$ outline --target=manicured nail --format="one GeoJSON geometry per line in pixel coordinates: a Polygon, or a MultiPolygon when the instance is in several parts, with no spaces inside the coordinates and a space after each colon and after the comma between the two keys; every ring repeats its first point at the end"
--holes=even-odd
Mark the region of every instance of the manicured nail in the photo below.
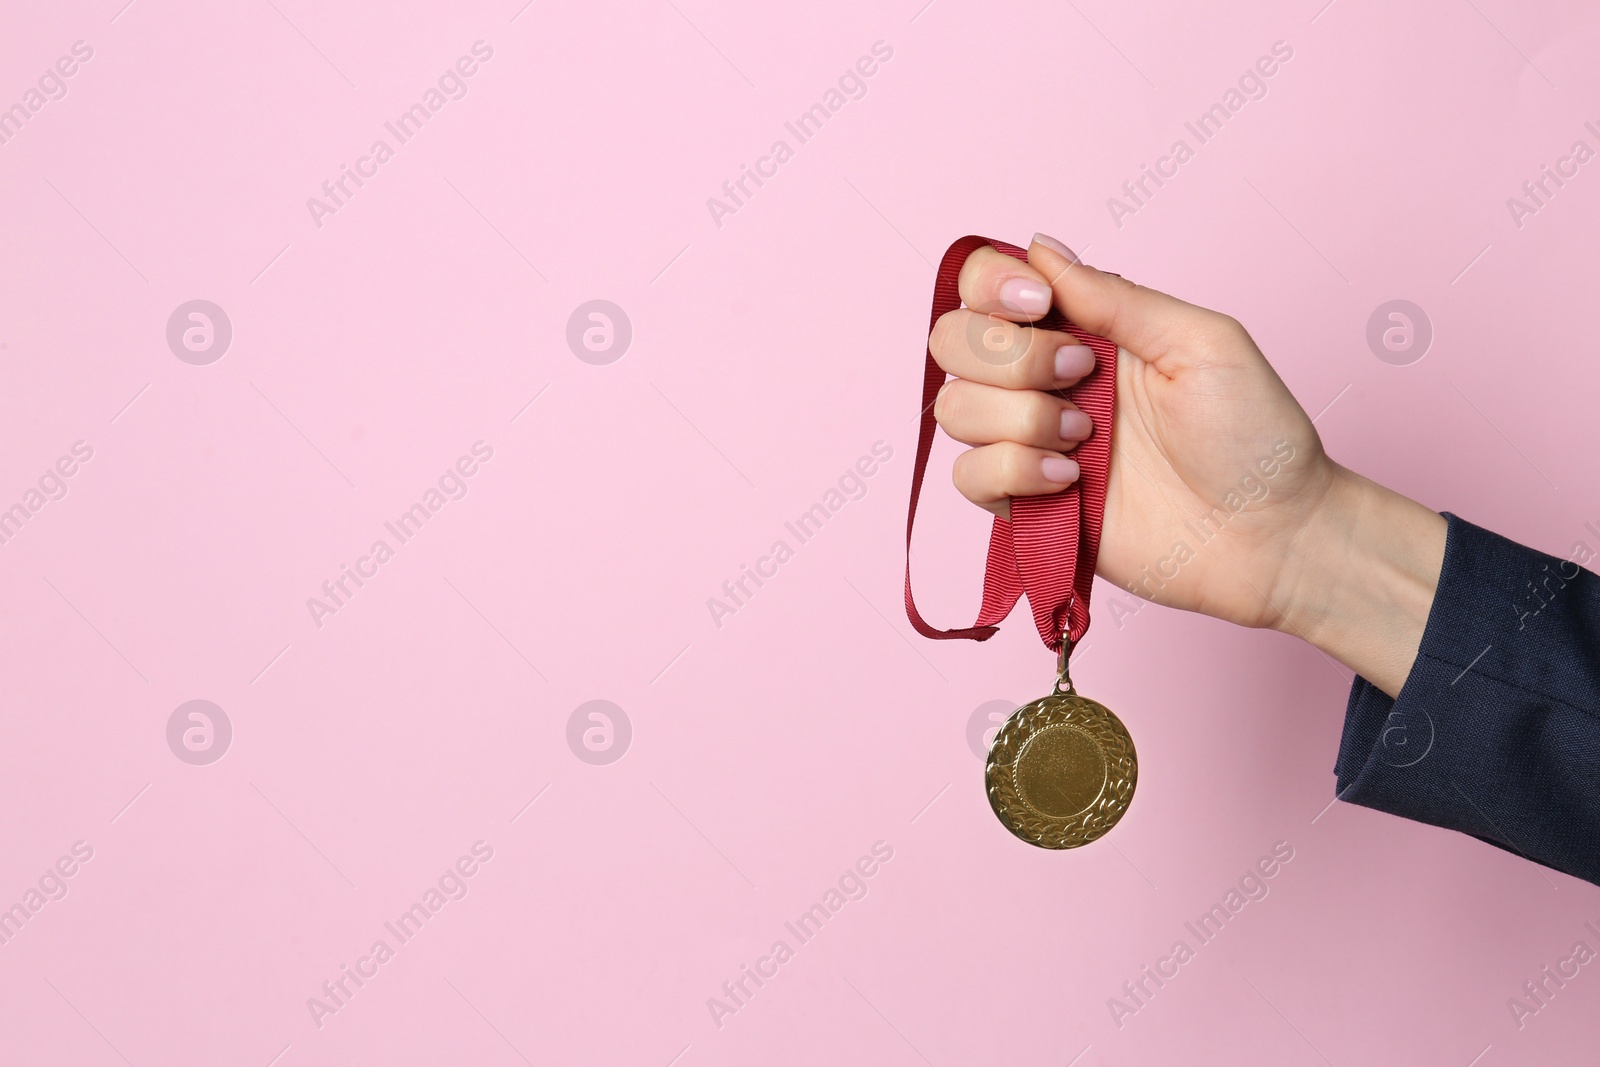
{"type": "Polygon", "coordinates": [[[1036,233],[1031,240],[1048,248],[1074,263],[1079,261],[1077,254],[1061,241],[1043,233],[1036,233]]]}
{"type": "Polygon", "coordinates": [[[1064,456],[1052,455],[1044,458],[1041,463],[1041,471],[1046,480],[1058,484],[1069,484],[1077,480],[1079,476],[1079,465],[1073,460],[1064,456]]]}
{"type": "Polygon", "coordinates": [[[1050,309],[1051,291],[1039,283],[1023,278],[1012,278],[1003,283],[999,291],[999,299],[1007,309],[1016,313],[1031,316],[1042,316],[1050,309]]]}
{"type": "Polygon", "coordinates": [[[1086,439],[1091,433],[1093,428],[1092,421],[1089,416],[1080,410],[1071,409],[1061,411],[1059,435],[1061,439],[1070,441],[1086,439]]]}
{"type": "Polygon", "coordinates": [[[1068,345],[1060,347],[1056,350],[1054,362],[1054,373],[1056,381],[1072,381],[1087,375],[1095,367],[1095,358],[1092,349],[1083,345],[1068,345]]]}

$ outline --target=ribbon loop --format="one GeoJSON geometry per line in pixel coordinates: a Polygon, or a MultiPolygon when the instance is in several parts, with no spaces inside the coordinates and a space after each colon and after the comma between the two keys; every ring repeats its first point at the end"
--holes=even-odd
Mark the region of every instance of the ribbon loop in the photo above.
{"type": "MultiPolygon", "coordinates": [[[[1086,378],[1061,394],[1090,416],[1095,430],[1072,454],[1080,469],[1080,479],[1062,492],[1046,496],[1012,498],[1010,522],[995,518],[988,547],[982,601],[976,622],[971,627],[941,630],[924,621],[914,603],[909,555],[915,516],[936,425],[932,406],[947,377],[929,350],[926,355],[920,428],[908,511],[905,601],[908,618],[917,632],[927,638],[988,640],[1025,593],[1043,644],[1059,653],[1065,636],[1075,644],[1088,630],[1090,598],[1102,527],[1109,470],[1115,395],[1117,348],[1111,341],[1084,332],[1054,308],[1033,326],[1068,333],[1095,352],[1096,366],[1086,378]]],[[[984,245],[1026,262],[1026,249],[978,236],[966,236],[952,244],[941,260],[936,280],[929,331],[942,315],[961,306],[958,284],[960,270],[971,252],[984,245]]]]}

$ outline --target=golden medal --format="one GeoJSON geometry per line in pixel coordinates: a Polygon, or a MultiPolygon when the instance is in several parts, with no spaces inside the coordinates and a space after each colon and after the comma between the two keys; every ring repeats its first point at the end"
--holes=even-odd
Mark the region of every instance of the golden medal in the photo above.
{"type": "Polygon", "coordinates": [[[986,789],[992,808],[1004,826],[1023,841],[1046,848],[1063,849],[1084,845],[1106,833],[1126,812],[1137,782],[1137,755],[1130,735],[1118,717],[1102,704],[1076,694],[1068,669],[1071,642],[1063,641],[1055,691],[1020,708],[1005,721],[991,744],[985,766],[986,789]]]}

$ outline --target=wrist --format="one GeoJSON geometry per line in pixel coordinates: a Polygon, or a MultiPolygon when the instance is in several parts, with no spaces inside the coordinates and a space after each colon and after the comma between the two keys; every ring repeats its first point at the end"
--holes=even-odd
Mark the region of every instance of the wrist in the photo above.
{"type": "Polygon", "coordinates": [[[1273,628],[1301,637],[1395,698],[1414,662],[1437,588],[1443,560],[1447,522],[1440,514],[1338,465],[1324,498],[1295,539],[1273,599],[1281,615],[1273,628]]]}

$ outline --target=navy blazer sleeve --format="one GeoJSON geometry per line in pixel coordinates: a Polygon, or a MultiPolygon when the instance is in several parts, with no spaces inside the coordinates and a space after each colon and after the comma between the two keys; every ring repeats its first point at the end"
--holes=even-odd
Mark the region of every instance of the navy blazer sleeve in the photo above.
{"type": "Polygon", "coordinates": [[[1352,687],[1335,771],[1339,799],[1468,834],[1568,874],[1600,884],[1600,577],[1577,565],[1599,550],[1579,540],[1569,560],[1539,553],[1447,513],[1448,531],[1441,578],[1416,659],[1397,699],[1393,700],[1358,675],[1352,687]]]}

